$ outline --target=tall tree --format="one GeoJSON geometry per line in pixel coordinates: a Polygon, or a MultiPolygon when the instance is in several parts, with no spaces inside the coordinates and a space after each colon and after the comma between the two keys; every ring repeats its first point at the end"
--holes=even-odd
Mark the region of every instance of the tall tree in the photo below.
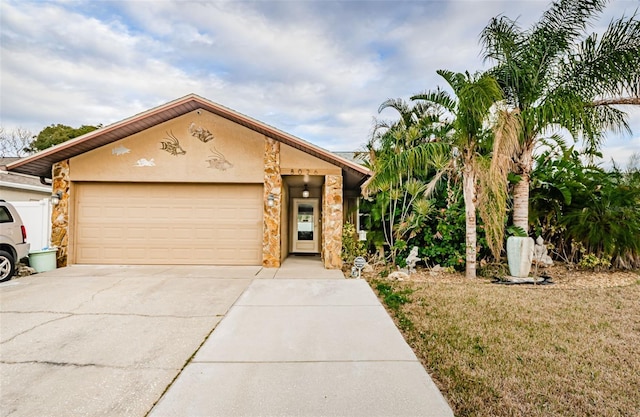
{"type": "Polygon", "coordinates": [[[453,153],[448,170],[462,172],[462,185],[465,208],[466,236],[466,261],[465,274],[467,278],[476,278],[477,240],[477,221],[476,214],[480,208],[480,214],[484,222],[487,242],[495,257],[499,258],[502,247],[504,224],[504,213],[506,209],[506,179],[507,171],[503,156],[512,152],[513,137],[512,128],[516,133],[519,128],[519,121],[516,114],[510,114],[501,109],[502,95],[496,80],[486,72],[473,75],[440,70],[438,74],[442,76],[454,92],[454,97],[444,98],[442,91],[415,95],[412,99],[436,105],[449,105],[447,109],[451,117],[448,121],[451,127],[449,140],[453,153]]]}
{"type": "Polygon", "coordinates": [[[414,237],[432,210],[429,200],[423,196],[432,165],[420,161],[408,160],[398,161],[404,156],[408,155],[408,150],[423,145],[428,139],[418,126],[423,111],[416,106],[412,106],[399,98],[398,100],[388,100],[380,106],[380,111],[386,108],[393,108],[398,111],[400,118],[397,122],[378,121],[368,145],[369,156],[368,161],[369,167],[377,173],[364,189],[365,195],[375,194],[375,202],[371,207],[371,214],[382,227],[382,240],[389,247],[391,262],[395,264],[397,252],[403,249],[406,241],[414,237]]]}
{"type": "Polygon", "coordinates": [[[41,131],[29,145],[28,152],[35,152],[40,151],[67,141],[68,140],[81,136],[97,129],[102,126],[83,125],[79,128],[75,128],[60,124],[53,125],[52,123],[41,131]]]}
{"type": "Polygon", "coordinates": [[[515,173],[520,177],[513,190],[514,225],[529,230],[528,207],[530,175],[533,163],[533,152],[537,142],[555,129],[563,128],[569,131],[575,139],[582,139],[591,151],[599,149],[606,130],[628,131],[627,116],[617,105],[640,104],[640,24],[635,14],[612,21],[602,35],[587,34],[586,30],[605,8],[607,0],[561,0],[553,3],[538,22],[527,30],[522,30],[515,21],[504,16],[493,18],[481,34],[485,59],[496,64],[490,71],[498,80],[509,106],[520,114],[523,126],[519,131],[519,146],[513,156],[515,173]]]}
{"type": "MultiPolygon", "coordinates": [[[[385,104],[399,110],[403,116],[399,122],[402,127],[409,123],[414,131],[418,131],[423,139],[414,146],[408,147],[399,152],[393,153],[374,168],[374,175],[366,185],[366,189],[375,189],[400,173],[411,173],[429,166],[435,168],[437,172],[425,192],[432,193],[438,181],[447,176],[460,176],[462,180],[466,227],[466,276],[472,278],[476,276],[477,236],[476,216],[479,196],[489,206],[499,198],[506,205],[506,171],[497,163],[491,164],[490,153],[509,154],[511,149],[504,150],[500,149],[507,143],[501,139],[513,138],[513,134],[505,135],[501,133],[505,128],[507,120],[514,120],[513,115],[499,111],[498,105],[502,98],[500,89],[494,78],[487,74],[455,73],[441,70],[437,73],[444,78],[453,91],[453,95],[439,89],[416,95],[412,99],[416,104],[412,112],[406,111],[409,107],[398,105],[399,101],[389,101],[385,104]],[[494,136],[491,127],[492,113],[495,119],[493,124],[502,126],[498,134],[494,136]],[[500,124],[494,115],[500,115],[500,124]],[[494,137],[501,140],[494,141],[494,137]]],[[[493,252],[499,256],[502,245],[502,234],[504,219],[504,208],[499,217],[482,216],[486,224],[498,224],[487,229],[487,237],[493,252]]],[[[480,215],[494,214],[497,210],[483,210],[480,215]]]]}

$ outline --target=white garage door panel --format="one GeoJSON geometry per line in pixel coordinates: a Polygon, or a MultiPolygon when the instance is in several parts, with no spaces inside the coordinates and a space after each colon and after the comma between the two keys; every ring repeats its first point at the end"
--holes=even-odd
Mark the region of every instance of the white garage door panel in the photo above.
{"type": "Polygon", "coordinates": [[[259,265],[262,260],[262,185],[184,184],[77,183],[76,187],[75,224],[75,236],[76,264],[168,264],[259,265]]]}

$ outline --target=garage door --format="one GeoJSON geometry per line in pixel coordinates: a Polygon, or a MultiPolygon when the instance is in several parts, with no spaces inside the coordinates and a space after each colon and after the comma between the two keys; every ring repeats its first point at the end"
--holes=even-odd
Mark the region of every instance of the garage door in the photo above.
{"type": "Polygon", "coordinates": [[[193,264],[216,265],[260,265],[262,261],[262,184],[148,184],[132,183],[75,183],[75,262],[81,264],[193,264]]]}

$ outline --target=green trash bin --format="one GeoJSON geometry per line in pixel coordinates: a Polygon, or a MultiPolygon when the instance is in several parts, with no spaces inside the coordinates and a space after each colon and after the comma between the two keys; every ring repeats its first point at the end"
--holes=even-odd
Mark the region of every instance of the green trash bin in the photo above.
{"type": "Polygon", "coordinates": [[[57,248],[46,248],[41,250],[30,251],[29,256],[29,262],[31,267],[35,269],[38,273],[50,271],[56,269],[56,262],[57,248]]]}

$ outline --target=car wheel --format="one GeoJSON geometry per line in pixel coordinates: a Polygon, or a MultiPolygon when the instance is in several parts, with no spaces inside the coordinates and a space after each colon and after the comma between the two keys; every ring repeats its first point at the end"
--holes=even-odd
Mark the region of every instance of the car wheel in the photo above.
{"type": "Polygon", "coordinates": [[[15,261],[12,255],[5,251],[0,251],[0,283],[9,280],[14,275],[15,269],[15,261]]]}

